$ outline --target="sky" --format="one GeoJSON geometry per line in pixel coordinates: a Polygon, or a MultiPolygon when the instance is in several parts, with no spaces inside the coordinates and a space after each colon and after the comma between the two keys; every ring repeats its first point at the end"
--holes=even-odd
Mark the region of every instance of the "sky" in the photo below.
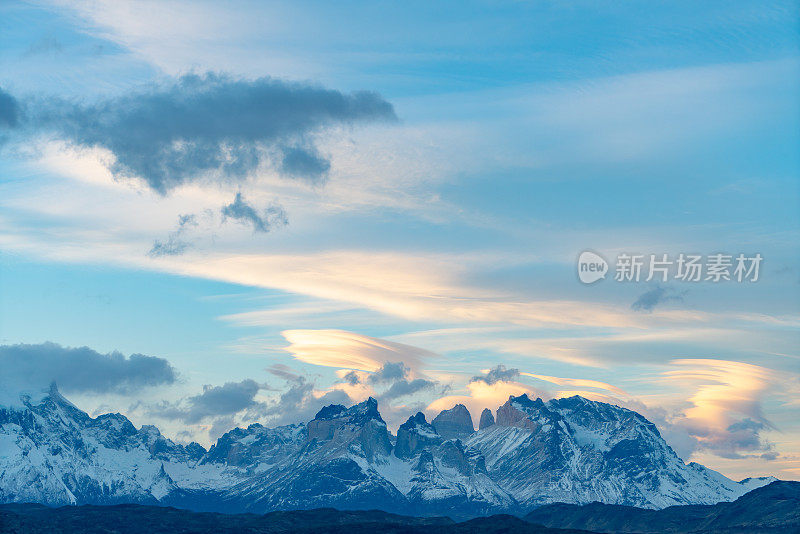
{"type": "Polygon", "coordinates": [[[54,380],[69,399],[93,415],[118,410],[138,425],[156,423],[168,437],[208,445],[226,430],[255,422],[276,425],[310,419],[326,403],[352,404],[373,395],[392,430],[418,409],[430,416],[462,402],[475,418],[521,392],[546,399],[577,394],[637,410],[655,423],[681,458],[700,462],[736,479],[764,475],[800,480],[800,46],[798,2],[390,2],[14,1],[0,3],[0,361],[6,393],[45,387],[54,380]],[[587,285],[580,280],[578,258],[586,250],[606,261],[605,276],[587,285]],[[701,256],[701,280],[678,278],[678,257],[701,256]],[[641,278],[616,280],[627,255],[644,258],[641,278]],[[714,280],[709,265],[718,253],[730,258],[729,279],[714,280]],[[671,261],[667,274],[649,277],[650,256],[671,261]],[[739,254],[751,270],[734,274],[739,254]]]}

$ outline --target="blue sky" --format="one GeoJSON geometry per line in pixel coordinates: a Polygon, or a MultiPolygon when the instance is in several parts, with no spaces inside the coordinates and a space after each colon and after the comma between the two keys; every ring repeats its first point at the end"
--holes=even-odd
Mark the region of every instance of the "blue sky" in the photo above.
{"type": "MultiPolygon", "coordinates": [[[[0,345],[31,344],[32,358],[74,358],[64,347],[88,347],[98,353],[144,354],[167,361],[177,376],[134,381],[99,391],[75,386],[66,394],[90,412],[123,411],[137,423],[155,422],[170,436],[207,443],[228,427],[256,419],[273,425],[307,416],[327,401],[351,402],[375,394],[390,425],[398,425],[413,410],[434,411],[462,401],[474,412],[499,406],[511,392],[555,396],[577,393],[635,408],[656,422],[679,453],[735,477],[766,474],[800,479],[799,377],[800,229],[800,60],[796,2],[613,3],[509,2],[423,3],[101,2],[7,2],[0,6],[0,90],[17,104],[19,123],[0,122],[0,345]],[[610,278],[587,287],[577,280],[575,258],[589,248],[613,262],[618,254],[761,254],[764,259],[758,283],[619,283],[610,278]],[[225,385],[248,392],[242,405],[186,421],[206,392],[225,385]],[[406,371],[383,385],[368,377],[399,361],[406,371]],[[500,381],[472,380],[500,364],[508,371],[500,381]],[[650,309],[631,308],[642,295],[650,295],[650,309]]],[[[52,380],[44,363],[37,379],[52,380]]]]}

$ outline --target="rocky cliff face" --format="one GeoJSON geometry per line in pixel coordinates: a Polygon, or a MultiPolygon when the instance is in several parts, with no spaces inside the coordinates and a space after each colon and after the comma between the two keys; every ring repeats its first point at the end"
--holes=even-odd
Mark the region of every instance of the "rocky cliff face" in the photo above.
{"type": "Polygon", "coordinates": [[[400,458],[406,458],[414,456],[424,450],[442,443],[443,437],[437,433],[435,427],[427,422],[424,414],[420,412],[411,417],[398,428],[395,450],[395,455],[400,458]]]}
{"type": "Polygon", "coordinates": [[[483,430],[495,424],[495,419],[491,411],[486,407],[482,412],[480,417],[479,426],[479,430],[483,430]]]}
{"type": "Polygon", "coordinates": [[[497,410],[497,422],[489,425],[491,412],[482,414],[480,431],[474,432],[468,410],[461,405],[443,412],[430,424],[420,412],[401,425],[394,445],[374,398],[349,407],[334,405],[323,408],[311,422],[271,428],[256,424],[226,432],[208,452],[197,444],[182,445],[171,441],[150,425],[138,429],[119,413],[92,418],[70,403],[53,388],[39,399],[21,398],[17,405],[0,407],[0,502],[37,502],[53,505],[92,503],[161,503],[196,509],[259,512],[303,508],[377,509],[421,515],[474,516],[497,512],[523,512],[547,502],[600,502],[657,508],[673,504],[710,503],[732,499],[770,480],[751,479],[739,484],[697,464],[684,464],[662,439],[655,426],[636,412],[578,397],[547,401],[514,396],[497,410]]]}
{"type": "Polygon", "coordinates": [[[432,424],[438,434],[446,439],[466,439],[475,432],[471,416],[467,408],[462,404],[457,404],[453,408],[443,411],[433,419],[432,424]]]}

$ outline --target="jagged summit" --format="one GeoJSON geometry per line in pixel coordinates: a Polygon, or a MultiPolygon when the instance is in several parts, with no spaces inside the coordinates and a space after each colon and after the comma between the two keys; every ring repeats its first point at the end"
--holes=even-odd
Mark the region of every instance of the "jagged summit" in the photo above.
{"type": "Polygon", "coordinates": [[[491,411],[486,407],[482,412],[480,417],[479,426],[479,430],[483,430],[495,424],[495,419],[491,411]]]}
{"type": "Polygon", "coordinates": [[[578,397],[545,401],[514,395],[496,411],[496,419],[488,409],[481,414],[479,430],[475,432],[469,412],[462,404],[442,412],[431,422],[419,411],[400,426],[393,444],[374,397],[349,407],[332,404],[321,409],[311,421],[271,428],[256,423],[227,432],[207,451],[197,443],[182,445],[169,440],[153,425],[137,428],[122,414],[105,414],[92,419],[52,387],[38,396],[23,396],[24,402],[0,406],[0,502],[38,502],[51,505],[73,504],[156,503],[199,509],[262,512],[271,510],[326,507],[373,508],[419,515],[447,515],[462,517],[502,512],[523,513],[546,502],[601,502],[655,508],[676,504],[709,503],[732,499],[771,480],[751,479],[737,483],[700,465],[683,463],[646,418],[628,409],[578,397]]]}
{"type": "Polygon", "coordinates": [[[347,409],[344,405],[336,404],[332,404],[321,408],[314,418],[316,420],[328,420],[333,419],[342,415],[347,409]]]}
{"type": "Polygon", "coordinates": [[[421,412],[417,412],[414,416],[409,417],[409,419],[399,427],[397,434],[397,438],[394,452],[397,457],[404,458],[408,458],[433,445],[437,445],[444,440],[437,432],[433,425],[427,422],[425,415],[421,412]]]}
{"type": "Polygon", "coordinates": [[[475,432],[471,415],[467,408],[462,404],[457,404],[452,408],[441,412],[432,420],[432,425],[441,436],[446,439],[465,439],[475,432]]]}

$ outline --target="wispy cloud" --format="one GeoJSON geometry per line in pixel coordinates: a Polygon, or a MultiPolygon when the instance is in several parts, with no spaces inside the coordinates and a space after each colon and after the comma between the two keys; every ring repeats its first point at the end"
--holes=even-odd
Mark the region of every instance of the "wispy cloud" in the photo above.
{"type": "Polygon", "coordinates": [[[183,239],[182,236],[188,228],[198,226],[197,219],[194,214],[180,215],[176,230],[170,233],[166,241],[156,240],[150,250],[148,255],[152,257],[180,255],[191,247],[191,243],[183,239]]]}
{"type": "Polygon", "coordinates": [[[621,399],[625,399],[631,397],[625,391],[618,387],[611,384],[592,379],[578,378],[570,378],[558,377],[522,372],[521,375],[534,378],[561,386],[566,386],[576,388],[591,388],[617,396],[621,399]]]}
{"type": "Polygon", "coordinates": [[[420,369],[423,361],[438,358],[434,353],[420,348],[340,330],[288,330],[281,333],[290,344],[286,349],[296,360],[316,365],[374,372],[378,372],[387,364],[397,365],[397,361],[414,369],[420,369]]]}
{"type": "Polygon", "coordinates": [[[231,219],[242,223],[251,225],[254,231],[266,233],[276,226],[283,226],[289,223],[285,211],[280,206],[272,205],[260,211],[245,201],[241,192],[237,192],[233,202],[222,207],[221,212],[224,220],[231,219]]]}

